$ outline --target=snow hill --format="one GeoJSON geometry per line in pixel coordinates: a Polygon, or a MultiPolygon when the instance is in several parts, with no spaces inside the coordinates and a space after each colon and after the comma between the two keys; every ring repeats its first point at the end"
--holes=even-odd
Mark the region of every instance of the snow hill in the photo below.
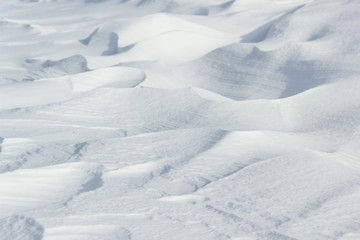
{"type": "Polygon", "coordinates": [[[0,0],[0,240],[105,240],[157,239],[309,240],[359,240],[360,233],[360,4],[357,0],[63,0],[0,0]]]}

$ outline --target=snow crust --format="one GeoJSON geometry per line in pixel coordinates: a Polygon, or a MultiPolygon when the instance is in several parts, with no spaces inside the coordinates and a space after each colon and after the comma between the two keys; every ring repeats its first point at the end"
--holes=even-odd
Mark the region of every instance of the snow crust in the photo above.
{"type": "Polygon", "coordinates": [[[351,240],[360,239],[360,81],[360,3],[355,0],[137,0],[1,0],[0,5],[0,240],[177,239],[252,239],[257,240],[328,239],[351,240]]]}

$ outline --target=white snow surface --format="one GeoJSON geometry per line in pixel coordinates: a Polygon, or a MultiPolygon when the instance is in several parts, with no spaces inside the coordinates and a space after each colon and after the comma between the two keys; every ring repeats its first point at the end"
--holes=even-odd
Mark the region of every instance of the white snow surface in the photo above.
{"type": "Polygon", "coordinates": [[[360,1],[356,0],[0,0],[0,240],[104,240],[159,239],[308,240],[360,240],[360,1]]]}

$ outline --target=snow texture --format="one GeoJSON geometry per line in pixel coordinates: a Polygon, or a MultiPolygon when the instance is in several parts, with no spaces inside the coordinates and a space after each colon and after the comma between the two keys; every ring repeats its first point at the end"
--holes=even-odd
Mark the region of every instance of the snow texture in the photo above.
{"type": "Polygon", "coordinates": [[[360,240],[360,29],[360,3],[356,0],[66,0],[0,0],[0,240],[99,240],[164,239],[321,240],[360,240]]]}

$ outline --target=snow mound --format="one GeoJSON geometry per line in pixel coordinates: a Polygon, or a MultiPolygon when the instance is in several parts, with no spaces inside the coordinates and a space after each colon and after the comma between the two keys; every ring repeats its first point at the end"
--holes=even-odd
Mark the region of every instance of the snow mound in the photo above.
{"type": "Polygon", "coordinates": [[[172,31],[182,31],[200,34],[208,37],[219,38],[232,38],[232,36],[228,34],[212,29],[202,25],[186,21],[174,15],[166,13],[158,13],[143,17],[139,19],[132,21],[117,31],[118,35],[121,36],[119,40],[119,46],[125,46],[129,45],[152,38],[161,34],[172,31]]]}
{"type": "Polygon", "coordinates": [[[116,55],[106,60],[100,60],[101,58],[95,58],[95,60],[90,60],[92,67],[94,61],[106,61],[108,66],[114,65],[123,62],[148,61],[160,61],[169,64],[179,64],[196,59],[215,49],[238,41],[238,39],[228,34],[197,24],[192,23],[181,19],[173,15],[164,13],[159,13],[128,22],[127,24],[122,23],[118,26],[111,24],[96,29],[86,38],[79,41],[83,44],[95,55],[116,55]]]}
{"type": "Polygon", "coordinates": [[[46,104],[53,103],[70,99],[72,95],[71,86],[69,82],[61,81],[38,81],[36,82],[21,82],[3,85],[0,89],[0,109],[9,109],[16,108],[33,106],[46,104]]]}
{"type": "Polygon", "coordinates": [[[26,217],[19,215],[15,215],[7,218],[0,219],[0,240],[7,240],[11,239],[16,240],[39,240],[43,239],[43,235],[44,229],[42,225],[41,225],[32,218],[26,217]]]}
{"type": "Polygon", "coordinates": [[[103,87],[128,88],[131,88],[136,86],[145,80],[146,77],[144,72],[138,69],[133,68],[119,67],[109,67],[78,74],[70,76],[70,80],[72,87],[73,91],[78,92],[83,92],[91,90],[96,88],[103,87]]]}
{"type": "Polygon", "coordinates": [[[196,59],[217,48],[236,42],[237,40],[233,38],[214,38],[204,35],[186,31],[175,30],[173,31],[165,32],[149,39],[139,42],[132,48],[128,51],[122,54],[117,60],[124,62],[127,61],[158,61],[170,64],[179,64],[191,61],[196,59]]]}
{"type": "Polygon", "coordinates": [[[3,85],[0,89],[0,109],[9,109],[23,107],[27,107],[55,103],[71,99],[76,93],[89,91],[96,88],[104,87],[127,88],[131,88],[136,86],[142,82],[146,77],[143,71],[134,68],[118,67],[114,67],[110,68],[105,68],[58,78],[48,79],[41,79],[31,82],[32,81],[14,83],[3,85]],[[20,98],[17,96],[23,96],[20,98]]]}
{"type": "Polygon", "coordinates": [[[0,175],[0,216],[3,217],[19,212],[46,206],[53,204],[63,204],[67,201],[81,192],[93,190],[98,186],[101,173],[101,169],[97,164],[75,163],[67,163],[48,167],[30,169],[26,169],[5,173],[0,175]]]}

